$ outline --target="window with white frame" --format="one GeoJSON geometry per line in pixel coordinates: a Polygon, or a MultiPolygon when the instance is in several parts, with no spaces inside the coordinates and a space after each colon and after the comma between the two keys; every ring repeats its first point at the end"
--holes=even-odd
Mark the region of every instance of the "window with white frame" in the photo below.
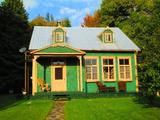
{"type": "Polygon", "coordinates": [[[102,57],[102,72],[103,80],[108,81],[114,81],[115,79],[115,58],[113,57],[102,57]]]}
{"type": "Polygon", "coordinates": [[[129,57],[122,57],[124,58],[119,58],[119,79],[122,80],[131,80],[131,58],[129,57]]]}
{"type": "Polygon", "coordinates": [[[86,73],[86,77],[87,81],[94,81],[98,80],[98,59],[96,58],[87,58],[85,59],[86,73]]]}

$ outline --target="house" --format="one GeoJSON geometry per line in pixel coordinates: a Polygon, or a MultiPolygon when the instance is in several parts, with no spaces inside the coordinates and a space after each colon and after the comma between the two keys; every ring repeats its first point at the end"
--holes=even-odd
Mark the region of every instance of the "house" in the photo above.
{"type": "Polygon", "coordinates": [[[116,92],[123,90],[127,92],[134,92],[138,91],[137,63],[137,54],[141,49],[135,45],[119,28],[115,27],[97,28],[75,27],[61,27],[60,25],[57,27],[35,26],[33,32],[29,48],[30,52],[32,56],[32,94],[43,91],[60,92],[81,92],[94,93],[98,92],[98,83],[109,88],[114,88],[116,92]]]}

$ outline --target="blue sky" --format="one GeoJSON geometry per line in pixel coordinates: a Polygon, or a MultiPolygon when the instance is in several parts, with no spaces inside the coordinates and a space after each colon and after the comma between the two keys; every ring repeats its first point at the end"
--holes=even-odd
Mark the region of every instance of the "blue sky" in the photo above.
{"type": "MultiPolygon", "coordinates": [[[[54,19],[58,20],[64,18],[69,18],[71,22],[72,26],[80,26],[80,25],[83,21],[84,16],[88,13],[90,14],[94,14],[92,13],[99,8],[102,0],[23,0],[24,4],[25,7],[29,15],[29,20],[31,20],[37,16],[40,15],[45,16],[47,12],[53,14],[54,18],[54,19]]],[[[0,0],[0,1],[4,1],[2,0],[0,0]]]]}

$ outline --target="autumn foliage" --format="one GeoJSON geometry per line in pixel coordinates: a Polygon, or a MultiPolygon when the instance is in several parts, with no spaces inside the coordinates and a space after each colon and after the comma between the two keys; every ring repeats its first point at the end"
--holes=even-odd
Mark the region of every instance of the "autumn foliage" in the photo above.
{"type": "Polygon", "coordinates": [[[89,14],[86,15],[84,19],[84,23],[82,24],[83,26],[92,27],[99,27],[100,25],[100,15],[99,11],[96,11],[93,15],[93,16],[89,14]]]}

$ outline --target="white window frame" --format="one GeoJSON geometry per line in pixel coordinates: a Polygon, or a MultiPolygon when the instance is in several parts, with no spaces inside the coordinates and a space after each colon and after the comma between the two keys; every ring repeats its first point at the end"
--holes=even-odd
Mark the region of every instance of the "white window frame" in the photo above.
{"type": "MultiPolygon", "coordinates": [[[[109,56],[103,56],[101,57],[102,69],[102,80],[105,81],[116,81],[116,63],[115,65],[116,61],[115,57],[109,56]],[[104,72],[103,68],[104,66],[111,67],[109,66],[113,66],[113,72],[114,76],[113,77],[115,78],[111,79],[105,79],[104,76],[104,72]],[[103,62],[104,59],[113,59],[113,65],[104,65],[103,62]]],[[[109,76],[109,74],[107,75],[109,76]]],[[[108,78],[109,78],[110,77],[108,77],[108,78]]]]}
{"type": "MultiPolygon", "coordinates": [[[[99,57],[97,56],[86,56],[85,58],[84,56],[85,61],[85,65],[86,77],[86,81],[89,82],[95,82],[99,81],[99,57]],[[91,79],[87,79],[87,75],[86,66],[89,66],[87,65],[86,64],[86,59],[96,59],[97,73],[97,79],[92,79],[92,72],[91,75],[91,79]]],[[[92,66],[92,65],[91,64],[91,66],[92,66]]],[[[92,70],[91,69],[91,71],[92,71],[92,70]]]]}
{"type": "Polygon", "coordinates": [[[118,69],[119,81],[132,81],[132,62],[131,64],[132,60],[131,62],[131,57],[127,56],[120,56],[122,57],[118,57],[118,69]],[[129,65],[120,65],[120,59],[128,59],[129,61],[129,65]],[[125,71],[126,68],[125,67],[127,66],[131,67],[129,68],[130,72],[130,77],[128,78],[126,78],[126,69],[125,71]],[[124,73],[124,78],[121,78],[121,77],[120,73],[121,75],[120,66],[124,66],[124,73]]]}

